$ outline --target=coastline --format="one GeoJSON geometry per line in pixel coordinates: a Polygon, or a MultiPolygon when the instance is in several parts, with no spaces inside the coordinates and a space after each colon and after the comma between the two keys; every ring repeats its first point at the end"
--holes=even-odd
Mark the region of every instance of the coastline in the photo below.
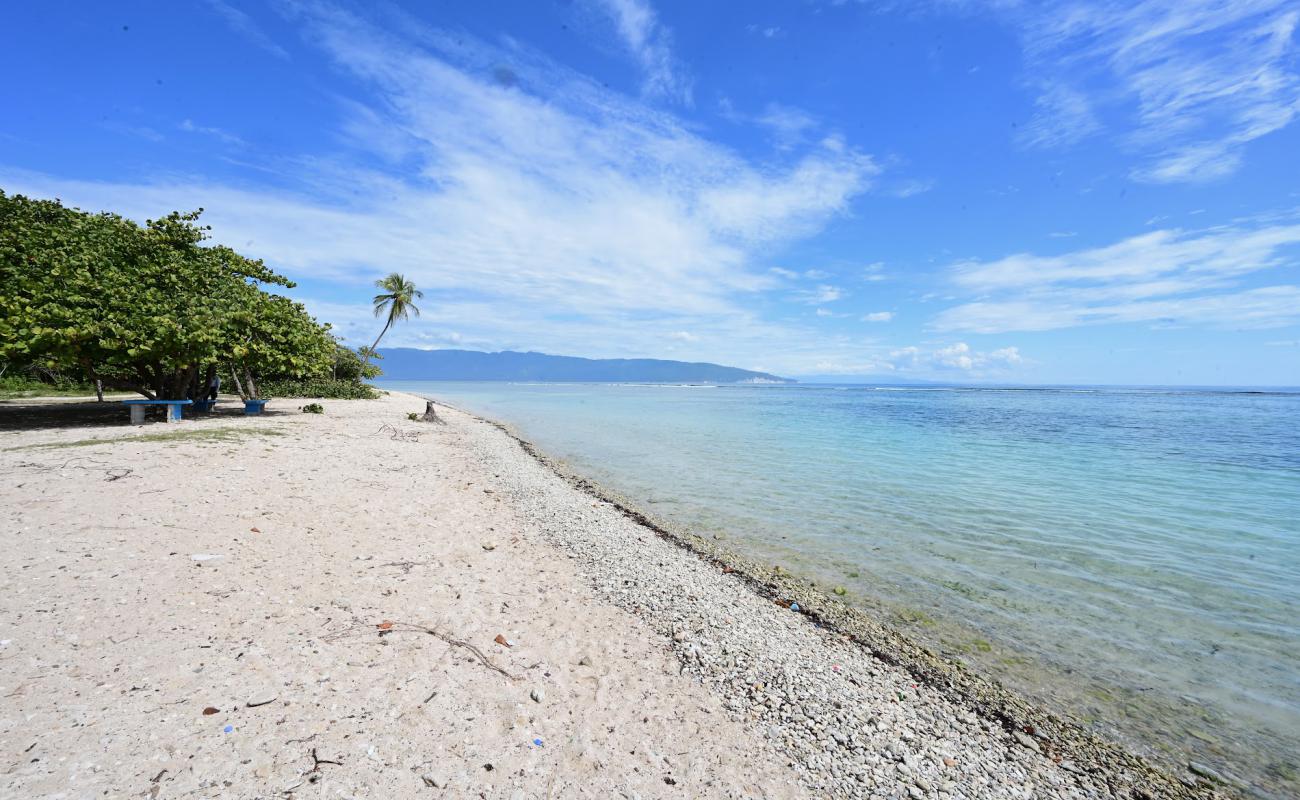
{"type": "Polygon", "coordinates": [[[405,413],[422,407],[414,395],[394,393],[379,401],[327,401],[324,418],[292,413],[165,426],[94,428],[96,441],[83,446],[84,428],[49,429],[8,436],[2,450],[11,562],[5,569],[4,618],[15,620],[0,656],[0,684],[14,705],[0,730],[8,784],[33,797],[67,789],[68,769],[84,783],[67,793],[87,797],[104,788],[165,798],[189,790],[248,796],[324,780],[342,791],[408,796],[571,792],[634,787],[642,796],[991,797],[1216,797],[1208,780],[1191,786],[941,658],[845,603],[683,530],[675,530],[558,463],[502,425],[437,402],[448,425],[406,422],[405,413]],[[520,681],[503,679],[449,638],[473,646],[520,681]],[[180,467],[179,479],[147,466],[161,459],[180,467]],[[373,628],[385,620],[400,623],[391,637],[373,628]],[[422,636],[410,623],[438,630],[445,638],[422,636]],[[52,710],[50,697],[82,698],[52,710]]]}
{"type": "Polygon", "coordinates": [[[794,606],[811,624],[845,638],[881,662],[902,670],[919,682],[935,687],[994,723],[1016,743],[1076,769],[1102,776],[1117,795],[1181,798],[1213,797],[1231,786],[1219,776],[1209,780],[1180,780],[1164,769],[1060,715],[1039,706],[959,663],[938,655],[866,611],[830,595],[778,566],[774,568],[644,510],[629,498],[575,471],[565,461],[553,458],[506,423],[482,417],[431,395],[420,395],[443,408],[455,410],[501,431],[537,462],[578,491],[609,504],[629,520],[745,584],[747,589],[763,599],[794,606]]]}

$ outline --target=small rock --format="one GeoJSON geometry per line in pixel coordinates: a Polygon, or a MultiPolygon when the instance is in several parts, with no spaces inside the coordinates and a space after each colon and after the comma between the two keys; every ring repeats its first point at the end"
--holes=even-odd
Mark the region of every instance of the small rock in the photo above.
{"type": "Polygon", "coordinates": [[[1220,784],[1241,786],[1243,782],[1225,775],[1206,765],[1193,761],[1189,761],[1187,765],[1189,770],[1194,774],[1200,777],[1220,784]]]}
{"type": "Polygon", "coordinates": [[[584,655],[578,660],[577,664],[580,666],[590,667],[594,665],[592,659],[589,655],[584,655]]]}
{"type": "Polygon", "coordinates": [[[493,551],[496,546],[494,543],[484,543],[481,545],[483,550],[488,551],[493,551]]]}
{"type": "Polygon", "coordinates": [[[202,562],[221,559],[224,558],[224,555],[216,554],[199,553],[191,555],[191,559],[197,562],[202,562]]]}
{"type": "Polygon", "coordinates": [[[266,705],[274,702],[278,697],[272,693],[260,693],[252,696],[247,700],[247,707],[251,708],[266,705]]]}
{"type": "Polygon", "coordinates": [[[530,692],[530,698],[537,703],[543,702],[545,696],[543,688],[537,687],[539,688],[533,688],[530,692]]]}
{"type": "Polygon", "coordinates": [[[1030,736],[1020,731],[1013,731],[1013,736],[1017,742],[1023,746],[1037,752],[1041,751],[1037,742],[1030,736]]]}

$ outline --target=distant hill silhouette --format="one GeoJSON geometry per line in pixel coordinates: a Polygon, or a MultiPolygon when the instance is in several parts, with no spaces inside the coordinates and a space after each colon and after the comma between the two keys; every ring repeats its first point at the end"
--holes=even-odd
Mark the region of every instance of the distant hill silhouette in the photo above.
{"type": "Polygon", "coordinates": [[[694,363],[654,359],[593,359],[528,352],[503,351],[494,353],[462,350],[424,350],[408,348],[381,348],[377,351],[382,358],[378,363],[382,368],[386,379],[399,380],[537,381],[542,382],[630,382],[789,383],[793,381],[770,374],[709,363],[694,363]]]}

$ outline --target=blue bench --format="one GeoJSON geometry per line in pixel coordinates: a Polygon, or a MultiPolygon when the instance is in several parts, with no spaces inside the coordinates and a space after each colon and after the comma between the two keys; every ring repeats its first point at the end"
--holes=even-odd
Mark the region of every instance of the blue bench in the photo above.
{"type": "Polygon", "coordinates": [[[166,422],[177,422],[182,420],[182,407],[192,404],[192,400],[154,400],[142,399],[140,400],[125,400],[120,402],[129,407],[131,424],[138,425],[144,423],[145,406],[156,405],[167,406],[166,422]]]}

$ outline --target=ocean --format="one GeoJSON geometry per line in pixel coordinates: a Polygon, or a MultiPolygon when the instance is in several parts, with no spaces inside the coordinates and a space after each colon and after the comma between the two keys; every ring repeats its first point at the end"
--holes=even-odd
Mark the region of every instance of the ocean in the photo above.
{"type": "Polygon", "coordinates": [[[1258,796],[1288,796],[1300,789],[1295,753],[1300,753],[1300,392],[1143,388],[978,388],[915,386],[710,386],[476,383],[392,381],[389,388],[426,395],[508,424],[549,453],[657,515],[831,588],[941,651],[1143,753],[1177,766],[1193,759],[1246,782],[1258,796]]]}

